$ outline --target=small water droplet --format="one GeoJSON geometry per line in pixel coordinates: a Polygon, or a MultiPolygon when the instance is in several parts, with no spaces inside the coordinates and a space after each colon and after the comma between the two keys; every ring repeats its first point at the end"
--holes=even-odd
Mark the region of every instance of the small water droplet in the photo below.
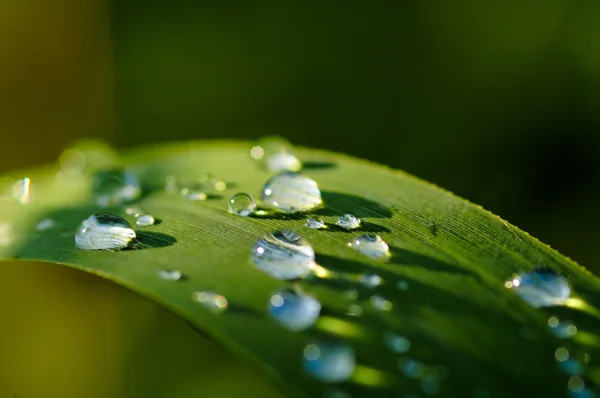
{"type": "Polygon", "coordinates": [[[402,354],[408,352],[411,346],[410,340],[404,337],[398,335],[392,332],[386,332],[384,335],[384,341],[387,347],[394,353],[402,354]]]}
{"type": "Polygon", "coordinates": [[[381,296],[377,295],[373,295],[375,296],[371,296],[369,300],[371,304],[375,309],[383,311],[390,311],[393,307],[392,303],[381,296]]]}
{"type": "Polygon", "coordinates": [[[306,329],[314,324],[318,319],[321,308],[320,302],[315,298],[300,292],[296,292],[289,289],[285,289],[275,292],[271,297],[269,303],[269,313],[278,324],[287,329],[293,331],[300,331],[306,329]]]}
{"type": "Polygon", "coordinates": [[[158,271],[158,275],[161,279],[171,281],[178,281],[182,279],[183,275],[180,270],[169,269],[165,269],[167,270],[160,270],[158,271]]]}
{"type": "Polygon", "coordinates": [[[131,226],[127,221],[117,215],[105,213],[100,213],[83,220],[76,232],[75,237],[76,247],[85,250],[117,250],[125,248],[137,237],[131,226]]]}
{"type": "Polygon", "coordinates": [[[335,224],[342,228],[349,230],[355,229],[359,227],[361,222],[361,220],[351,214],[346,214],[339,217],[335,224]]]}
{"type": "Polygon", "coordinates": [[[387,260],[390,256],[389,246],[379,235],[368,233],[360,236],[348,244],[348,246],[368,257],[377,260],[387,260]]]}
{"type": "Polygon", "coordinates": [[[330,383],[341,382],[349,379],[354,372],[356,364],[354,351],[344,343],[326,343],[319,341],[313,341],[305,346],[303,358],[303,362],[306,372],[322,382],[330,383]]]}
{"type": "Polygon", "coordinates": [[[517,274],[509,281],[505,282],[505,287],[513,289],[519,297],[532,306],[537,308],[561,305],[564,305],[571,295],[571,290],[566,278],[557,274],[549,268],[539,268],[529,272],[524,272],[517,274]]]}
{"type": "Polygon", "coordinates": [[[39,232],[47,230],[54,227],[55,224],[53,220],[49,218],[45,218],[36,224],[35,229],[35,230],[39,232]]]}
{"type": "Polygon", "coordinates": [[[144,227],[154,225],[155,221],[155,219],[152,215],[148,214],[142,214],[137,217],[136,224],[137,226],[144,227]]]}
{"type": "Polygon", "coordinates": [[[16,200],[23,204],[30,203],[31,199],[31,180],[28,178],[24,178],[15,182],[13,188],[13,195],[16,200]]]}
{"type": "Polygon", "coordinates": [[[125,203],[133,201],[139,198],[141,194],[141,189],[140,184],[137,178],[133,173],[125,171],[121,169],[112,169],[110,170],[101,170],[94,175],[92,183],[94,196],[98,205],[102,207],[107,207],[121,205],[125,203]]]}
{"type": "Polygon", "coordinates": [[[559,338],[565,339],[573,337],[577,334],[577,328],[572,321],[560,321],[558,318],[553,316],[548,319],[548,323],[550,332],[555,336],[559,338]]]}
{"type": "Polygon", "coordinates": [[[413,378],[421,378],[425,371],[425,367],[423,363],[419,361],[413,359],[409,357],[399,359],[399,367],[403,374],[404,374],[408,377],[413,378]]]}
{"type": "Polygon", "coordinates": [[[136,217],[137,217],[146,213],[141,209],[137,207],[129,207],[125,209],[126,214],[136,217]]]}
{"type": "Polygon", "coordinates": [[[348,308],[346,314],[350,316],[361,316],[363,312],[363,310],[361,306],[357,304],[351,304],[348,308]]]}
{"type": "Polygon", "coordinates": [[[192,294],[192,300],[201,304],[205,307],[213,312],[217,313],[222,312],[226,310],[228,306],[228,300],[223,296],[214,292],[210,291],[199,291],[192,294]]]}
{"type": "Polygon", "coordinates": [[[293,171],[298,171],[302,168],[302,164],[293,153],[293,147],[291,143],[282,137],[272,136],[268,136],[261,139],[250,151],[251,157],[261,162],[270,172],[293,171]]]}
{"type": "Polygon", "coordinates": [[[359,282],[364,285],[368,287],[373,288],[378,286],[381,285],[381,284],[383,280],[379,275],[375,274],[361,274],[359,277],[359,282]]]}
{"type": "Polygon", "coordinates": [[[183,198],[183,199],[191,201],[205,201],[208,197],[206,193],[200,191],[192,190],[188,189],[190,188],[182,188],[181,190],[181,194],[183,198]]]}
{"type": "Polygon", "coordinates": [[[585,386],[585,382],[584,381],[581,377],[577,376],[572,376],[568,381],[568,387],[570,391],[575,392],[579,392],[583,390],[585,386]]]}
{"type": "Polygon", "coordinates": [[[312,229],[322,229],[326,228],[326,225],[324,221],[316,219],[308,218],[305,224],[305,225],[307,228],[312,229]]]}
{"type": "Polygon", "coordinates": [[[254,199],[250,194],[246,193],[237,193],[230,198],[229,203],[229,212],[233,214],[246,217],[253,214],[256,210],[256,203],[254,199]]]}
{"type": "Polygon", "coordinates": [[[409,289],[409,285],[407,281],[401,280],[400,279],[397,283],[397,288],[401,291],[406,291],[409,289]]]}
{"type": "Polygon", "coordinates": [[[293,279],[302,278],[308,275],[315,266],[315,257],[313,247],[302,237],[293,231],[285,230],[269,233],[257,241],[252,250],[252,254],[251,258],[254,265],[259,269],[277,279],[293,279]]]}
{"type": "Polygon", "coordinates": [[[313,180],[299,173],[288,172],[284,172],[276,175],[266,182],[262,190],[262,200],[265,206],[269,207],[284,213],[290,213],[303,212],[313,210],[321,206],[322,202],[321,192],[318,187],[317,183],[313,180]]]}

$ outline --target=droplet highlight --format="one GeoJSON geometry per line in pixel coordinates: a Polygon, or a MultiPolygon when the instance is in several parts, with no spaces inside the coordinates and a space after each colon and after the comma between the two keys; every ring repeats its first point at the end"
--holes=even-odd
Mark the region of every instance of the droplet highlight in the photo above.
{"type": "Polygon", "coordinates": [[[307,373],[319,380],[326,383],[333,383],[342,382],[349,379],[355,371],[356,363],[355,354],[353,350],[344,343],[327,343],[319,341],[314,341],[306,345],[303,354],[303,361],[304,367],[307,373]]]}
{"type": "Polygon", "coordinates": [[[321,308],[320,302],[315,298],[301,292],[296,292],[290,289],[286,289],[275,292],[270,298],[268,308],[271,316],[280,326],[292,331],[300,331],[308,328],[315,324],[319,316],[321,308]]]}
{"type": "Polygon", "coordinates": [[[292,213],[309,211],[320,207],[323,203],[320,189],[315,181],[299,173],[287,172],[283,172],[273,177],[264,184],[262,191],[262,200],[264,205],[268,207],[284,213],[292,213]]]}
{"type": "Polygon", "coordinates": [[[102,207],[118,206],[135,200],[139,198],[141,194],[141,187],[138,179],[133,173],[120,169],[112,169],[110,170],[101,170],[94,175],[92,182],[94,196],[97,204],[102,207]]]}
{"type": "Polygon", "coordinates": [[[223,296],[217,293],[210,291],[200,291],[192,293],[192,300],[200,304],[209,310],[213,312],[218,313],[225,311],[228,307],[228,300],[223,296]]]}
{"type": "Polygon", "coordinates": [[[571,290],[568,282],[566,278],[557,274],[552,270],[548,268],[539,268],[529,272],[524,272],[517,274],[509,281],[505,282],[505,287],[514,290],[518,296],[530,305],[537,308],[564,305],[571,296],[571,290]]]}
{"type": "Polygon", "coordinates": [[[341,216],[337,218],[336,225],[337,225],[342,228],[349,230],[358,229],[361,223],[361,220],[351,214],[346,214],[341,216]]]}
{"type": "Polygon", "coordinates": [[[368,257],[375,260],[383,261],[389,259],[390,255],[389,245],[378,235],[369,233],[360,236],[347,244],[348,246],[368,257]]]}
{"type": "Polygon", "coordinates": [[[85,250],[117,250],[126,248],[129,244],[135,240],[136,235],[130,224],[125,220],[117,215],[106,213],[101,213],[93,215],[82,221],[75,234],[75,242],[77,248],[85,250]]]}
{"type": "Polygon", "coordinates": [[[256,210],[256,203],[254,199],[250,194],[246,193],[237,193],[230,198],[228,206],[229,206],[229,212],[236,215],[245,217],[253,214],[256,210]]]}
{"type": "Polygon", "coordinates": [[[270,233],[259,239],[252,249],[251,256],[252,263],[260,270],[277,279],[296,279],[306,277],[315,267],[315,256],[313,248],[308,241],[295,232],[287,230],[283,230],[270,233]]]}

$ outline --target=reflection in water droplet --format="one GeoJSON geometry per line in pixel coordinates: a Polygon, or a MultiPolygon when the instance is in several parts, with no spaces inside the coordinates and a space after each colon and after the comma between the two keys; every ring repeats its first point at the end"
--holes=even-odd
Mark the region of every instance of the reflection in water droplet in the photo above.
{"type": "Polygon", "coordinates": [[[148,214],[138,215],[136,222],[136,226],[144,227],[154,225],[155,221],[154,217],[148,214]]]}
{"type": "Polygon", "coordinates": [[[585,382],[584,381],[581,377],[578,376],[574,376],[568,379],[568,387],[570,391],[575,392],[579,392],[583,390],[585,386],[585,382]]]}
{"type": "Polygon", "coordinates": [[[265,206],[272,208],[284,213],[293,213],[314,210],[322,205],[322,200],[321,193],[315,181],[301,174],[289,172],[283,172],[273,177],[264,184],[262,191],[262,200],[265,206]]]}
{"type": "Polygon", "coordinates": [[[354,249],[372,259],[379,260],[387,260],[390,256],[389,245],[378,235],[369,233],[360,236],[347,244],[354,249]]]}
{"type": "Polygon", "coordinates": [[[259,240],[252,249],[252,254],[251,258],[254,265],[259,269],[277,279],[293,279],[302,278],[308,275],[315,266],[315,257],[313,248],[307,241],[295,232],[286,230],[269,233],[259,240]]]}
{"type": "Polygon", "coordinates": [[[158,275],[161,279],[171,281],[180,281],[183,275],[179,270],[172,270],[168,269],[166,270],[160,270],[158,271],[158,275]]]}
{"type": "Polygon", "coordinates": [[[547,268],[542,268],[533,271],[516,274],[511,280],[506,282],[505,286],[514,290],[518,296],[530,305],[537,308],[551,306],[564,305],[572,294],[567,280],[562,276],[558,275],[553,271],[547,268]]]}
{"type": "Polygon", "coordinates": [[[555,336],[559,338],[565,339],[573,337],[577,334],[577,327],[570,321],[561,321],[556,317],[553,316],[548,319],[548,323],[550,332],[555,336]]]}
{"type": "Polygon", "coordinates": [[[359,277],[359,282],[364,285],[368,287],[373,288],[378,286],[382,284],[382,279],[379,275],[373,274],[361,274],[359,277]]]}
{"type": "Polygon", "coordinates": [[[406,338],[398,335],[392,332],[386,332],[384,335],[384,341],[386,345],[391,351],[395,353],[399,353],[399,354],[408,352],[411,346],[410,341],[406,338]]]}
{"type": "Polygon", "coordinates": [[[30,191],[31,189],[31,180],[28,178],[24,178],[15,182],[13,189],[13,195],[16,200],[23,204],[30,203],[31,199],[30,191]]]}
{"type": "Polygon", "coordinates": [[[228,300],[223,296],[218,294],[211,291],[199,291],[192,294],[192,300],[201,304],[205,307],[213,312],[217,313],[222,312],[226,310],[228,306],[228,300]]]}
{"type": "Polygon", "coordinates": [[[559,347],[555,352],[555,357],[557,361],[566,361],[569,357],[569,351],[563,347],[559,347]]]}
{"type": "Polygon", "coordinates": [[[116,250],[125,248],[137,237],[131,226],[127,221],[117,215],[105,213],[100,213],[89,217],[82,222],[76,232],[75,237],[76,246],[81,249],[86,250],[116,250]]]}
{"type": "Polygon", "coordinates": [[[355,369],[356,363],[354,351],[343,343],[327,343],[315,341],[307,344],[304,350],[303,362],[306,372],[322,382],[332,383],[345,381],[351,377],[355,369]]]}
{"type": "Polygon", "coordinates": [[[340,216],[336,222],[337,225],[342,228],[349,230],[355,229],[359,227],[361,222],[361,220],[351,214],[346,214],[341,216],[340,216]]]}
{"type": "Polygon", "coordinates": [[[372,296],[371,296],[369,300],[371,304],[375,309],[383,311],[390,311],[392,308],[392,303],[389,301],[380,296],[376,295],[372,296]]]}
{"type": "Polygon", "coordinates": [[[295,292],[289,289],[285,289],[272,294],[269,304],[269,312],[276,322],[286,329],[294,331],[301,331],[313,325],[318,319],[321,308],[320,302],[315,298],[300,292],[295,292]]]}
{"type": "Polygon", "coordinates": [[[236,215],[243,216],[248,216],[253,214],[256,210],[256,204],[253,197],[247,193],[237,193],[230,198],[229,203],[229,212],[236,215]]]}
{"type": "Polygon", "coordinates": [[[102,207],[117,206],[138,199],[141,194],[141,189],[140,184],[136,176],[130,172],[119,169],[113,169],[109,170],[103,170],[98,172],[94,175],[92,183],[94,196],[98,205],[102,207]]]}
{"type": "Polygon", "coordinates": [[[54,227],[54,222],[52,219],[48,218],[46,218],[37,223],[35,227],[35,230],[39,232],[47,230],[53,227],[54,227]]]}
{"type": "Polygon", "coordinates": [[[420,378],[424,374],[425,368],[424,364],[419,361],[413,359],[409,357],[399,359],[399,367],[402,372],[407,376],[411,378],[420,378]]]}
{"type": "Polygon", "coordinates": [[[326,225],[324,221],[316,219],[308,218],[305,224],[305,225],[307,228],[314,229],[322,229],[326,228],[326,225]]]}
{"type": "Polygon", "coordinates": [[[402,291],[406,291],[409,289],[409,285],[408,282],[404,281],[405,280],[401,280],[397,282],[397,288],[402,291]]]}

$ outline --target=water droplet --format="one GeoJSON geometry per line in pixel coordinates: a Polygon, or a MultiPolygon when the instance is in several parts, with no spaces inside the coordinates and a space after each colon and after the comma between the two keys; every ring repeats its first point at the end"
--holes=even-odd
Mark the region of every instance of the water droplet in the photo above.
{"type": "Polygon", "coordinates": [[[53,227],[54,227],[54,222],[52,219],[48,218],[46,218],[37,223],[35,227],[35,230],[39,232],[47,230],[53,227]]]}
{"type": "Polygon", "coordinates": [[[269,312],[276,322],[283,327],[289,330],[296,331],[301,331],[313,325],[318,319],[321,308],[320,302],[315,298],[300,292],[296,292],[289,289],[285,289],[276,292],[271,296],[269,304],[269,312]]]}
{"type": "Polygon", "coordinates": [[[516,275],[504,284],[508,288],[514,289],[518,296],[530,305],[537,308],[561,305],[564,305],[571,295],[571,290],[567,280],[562,276],[558,275],[549,268],[539,268],[530,272],[524,272],[516,275]]]}
{"type": "Polygon", "coordinates": [[[392,332],[386,332],[384,335],[384,341],[387,347],[394,353],[402,354],[408,352],[411,346],[410,341],[406,338],[398,335],[392,332]]]}
{"type": "Polygon", "coordinates": [[[182,187],[181,192],[182,197],[186,200],[193,201],[205,201],[208,197],[206,193],[199,191],[191,190],[188,188],[183,188],[182,187]]]}
{"type": "Polygon", "coordinates": [[[360,236],[351,242],[348,243],[348,246],[354,249],[372,259],[379,260],[385,260],[390,257],[390,253],[388,244],[378,235],[369,233],[360,236]]]}
{"type": "Polygon", "coordinates": [[[266,166],[269,171],[274,172],[290,171],[295,172],[299,171],[302,167],[302,163],[297,157],[290,153],[285,151],[281,151],[283,152],[276,153],[269,156],[265,157],[265,162],[266,166]]]}
{"type": "Polygon", "coordinates": [[[555,352],[555,357],[557,361],[566,361],[569,357],[569,352],[566,348],[562,347],[559,347],[555,352]]]}
{"type": "Polygon", "coordinates": [[[555,336],[559,338],[565,339],[570,338],[577,334],[577,327],[570,321],[561,321],[557,318],[553,316],[548,319],[548,323],[550,332],[555,336]]]}
{"type": "Polygon", "coordinates": [[[31,199],[31,180],[28,178],[24,178],[15,182],[13,189],[13,195],[16,200],[23,204],[30,203],[31,199]]]}
{"type": "Polygon", "coordinates": [[[363,310],[361,306],[357,304],[352,304],[348,307],[348,311],[346,313],[347,315],[352,316],[361,316],[363,312],[363,310]]]}
{"type": "Polygon", "coordinates": [[[262,162],[265,167],[271,172],[290,171],[298,171],[302,168],[302,164],[293,153],[293,147],[291,143],[282,137],[272,136],[268,136],[261,139],[250,151],[251,157],[262,162]]]}
{"type": "Polygon", "coordinates": [[[368,287],[373,288],[378,286],[382,284],[382,279],[379,275],[373,274],[360,274],[359,279],[360,283],[368,287]]]}
{"type": "Polygon", "coordinates": [[[308,218],[305,224],[305,225],[307,228],[314,229],[322,229],[326,228],[326,225],[324,221],[316,219],[308,218]]]}
{"type": "Polygon", "coordinates": [[[155,221],[154,217],[148,214],[138,215],[136,222],[136,226],[144,227],[154,225],[155,221]]]}
{"type": "Polygon", "coordinates": [[[413,359],[409,357],[399,359],[399,367],[403,374],[404,374],[408,377],[413,378],[419,378],[423,375],[425,371],[425,367],[423,363],[419,361],[413,359]]]}
{"type": "Polygon", "coordinates": [[[257,268],[277,279],[293,279],[302,278],[308,275],[315,266],[315,257],[313,247],[302,237],[293,231],[285,230],[269,233],[257,241],[252,250],[251,260],[257,268]]]}
{"type": "Polygon", "coordinates": [[[585,382],[584,381],[581,377],[578,376],[574,376],[568,379],[568,387],[570,391],[575,392],[579,392],[583,390],[585,386],[585,382]]]}
{"type": "Polygon", "coordinates": [[[140,184],[136,176],[130,172],[119,169],[112,169],[110,170],[104,170],[97,172],[94,176],[92,184],[94,196],[98,205],[102,207],[116,206],[133,201],[139,198],[141,194],[141,189],[140,184]]]}
{"type": "Polygon", "coordinates": [[[390,311],[392,308],[392,303],[384,298],[378,295],[373,295],[375,296],[371,296],[369,300],[371,304],[375,309],[383,311],[390,311]]]}
{"type": "Polygon", "coordinates": [[[361,220],[351,214],[344,214],[346,215],[339,216],[338,220],[336,222],[337,225],[342,228],[349,230],[355,229],[359,227],[361,222],[361,220]]]}
{"type": "Polygon", "coordinates": [[[223,296],[218,294],[211,291],[199,291],[192,294],[192,300],[201,304],[205,307],[213,312],[217,313],[222,312],[226,310],[228,306],[228,300],[223,296]]]}
{"type": "Polygon", "coordinates": [[[303,358],[303,362],[306,372],[322,382],[330,383],[341,382],[349,379],[354,372],[356,364],[355,355],[353,350],[343,343],[326,343],[318,341],[314,341],[305,346],[303,358]]]}
{"type": "Polygon", "coordinates": [[[126,214],[136,217],[137,217],[146,213],[141,209],[137,207],[129,207],[125,209],[126,214]]]}
{"type": "Polygon", "coordinates": [[[229,212],[236,215],[243,216],[248,216],[252,214],[256,211],[256,204],[254,198],[250,194],[246,193],[237,193],[230,198],[229,203],[229,212]]]}
{"type": "Polygon", "coordinates": [[[183,274],[178,270],[174,270],[168,269],[166,270],[160,270],[158,271],[158,275],[161,279],[171,281],[180,281],[183,276],[183,274]]]}
{"type": "Polygon", "coordinates": [[[76,246],[81,249],[86,250],[116,250],[126,248],[131,242],[135,240],[136,235],[131,226],[126,220],[116,215],[105,213],[100,213],[89,217],[82,222],[76,232],[75,237],[76,246]]]}
{"type": "Polygon", "coordinates": [[[397,283],[397,288],[401,291],[406,291],[409,289],[409,285],[407,281],[401,280],[400,279],[397,283]]]}
{"type": "Polygon", "coordinates": [[[262,201],[268,207],[275,209],[284,213],[293,213],[314,210],[322,205],[322,200],[321,193],[315,181],[301,174],[289,172],[284,172],[276,175],[266,182],[262,190],[262,201]]]}

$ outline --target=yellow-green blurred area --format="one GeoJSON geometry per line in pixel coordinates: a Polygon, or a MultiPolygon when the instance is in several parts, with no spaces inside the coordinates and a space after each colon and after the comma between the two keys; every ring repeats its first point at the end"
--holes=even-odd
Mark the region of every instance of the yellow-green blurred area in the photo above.
{"type": "MultiPolygon", "coordinates": [[[[54,0],[6,0],[0,6],[0,172],[56,160],[62,149],[76,138],[98,137],[119,148],[159,141],[210,138],[254,139],[267,134],[280,134],[297,144],[344,152],[396,167],[431,181],[495,212],[599,274],[596,249],[600,184],[600,3],[562,0],[507,2],[496,1],[408,2],[336,2],[268,1],[250,2],[54,0]]],[[[15,263],[0,265],[0,397],[103,397],[276,396],[263,375],[247,362],[230,356],[165,310],[109,282],[54,265],[15,263]]]]}

